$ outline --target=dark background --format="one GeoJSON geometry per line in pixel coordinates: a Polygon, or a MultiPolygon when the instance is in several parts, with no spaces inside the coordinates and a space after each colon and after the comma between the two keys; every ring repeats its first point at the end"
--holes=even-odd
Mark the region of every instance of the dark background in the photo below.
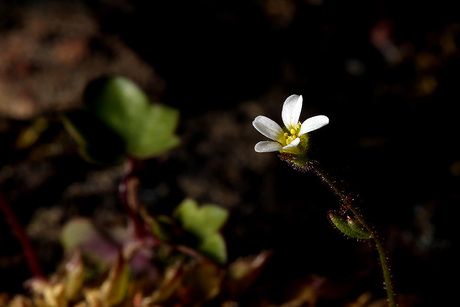
{"type": "MultiPolygon", "coordinates": [[[[252,150],[256,141],[265,139],[250,125],[255,116],[263,114],[281,123],[280,111],[285,98],[294,93],[304,95],[304,107],[301,120],[320,113],[329,116],[331,124],[311,134],[312,155],[346,192],[354,196],[363,213],[385,240],[397,293],[410,298],[420,306],[442,306],[454,298],[454,270],[458,268],[457,234],[460,194],[460,163],[458,106],[460,17],[450,1],[330,1],[326,0],[208,1],[8,1],[0,3],[0,188],[29,232],[48,271],[53,271],[61,256],[58,242],[59,228],[73,215],[88,215],[98,220],[117,219],[120,205],[116,192],[124,167],[105,168],[88,164],[77,155],[75,144],[59,122],[59,113],[79,106],[84,88],[89,81],[101,75],[120,74],[134,79],[153,99],[180,109],[181,117],[178,133],[182,139],[181,145],[159,161],[147,161],[142,175],[141,198],[156,211],[175,205],[185,196],[195,197],[200,203],[215,203],[230,209],[233,215],[225,230],[231,259],[273,247],[275,254],[263,276],[264,280],[282,288],[290,281],[314,275],[324,276],[337,284],[334,293],[346,287],[345,293],[323,300],[337,306],[367,291],[383,297],[380,272],[373,248],[341,236],[327,221],[327,212],[338,208],[337,198],[313,175],[296,172],[273,154],[257,154],[252,150]],[[21,146],[17,141],[29,130],[37,132],[38,138],[21,146]]],[[[0,222],[0,290],[19,291],[28,274],[19,247],[5,222],[0,222]]]]}

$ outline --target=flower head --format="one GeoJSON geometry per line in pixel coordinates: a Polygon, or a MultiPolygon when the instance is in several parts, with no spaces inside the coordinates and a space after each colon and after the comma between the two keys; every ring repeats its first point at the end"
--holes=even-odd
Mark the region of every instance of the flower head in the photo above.
{"type": "Polygon", "coordinates": [[[257,116],[252,123],[256,130],[273,141],[262,141],[257,143],[254,148],[256,152],[273,152],[277,151],[295,154],[302,154],[306,152],[308,141],[308,133],[329,124],[329,117],[322,115],[315,116],[307,119],[301,123],[299,121],[303,99],[301,95],[291,95],[284,102],[282,110],[282,120],[285,128],[283,128],[275,122],[267,117],[263,116],[257,116]]]}

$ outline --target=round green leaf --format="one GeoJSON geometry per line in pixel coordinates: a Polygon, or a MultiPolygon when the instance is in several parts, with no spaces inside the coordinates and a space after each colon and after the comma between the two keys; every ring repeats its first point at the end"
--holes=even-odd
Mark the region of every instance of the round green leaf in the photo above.
{"type": "Polygon", "coordinates": [[[110,77],[97,80],[89,85],[85,93],[84,99],[87,110],[118,135],[125,143],[126,152],[131,155],[137,157],[142,158],[154,156],[175,146],[179,143],[179,139],[173,134],[178,122],[179,114],[177,110],[163,105],[152,105],[142,90],[133,82],[123,77],[110,77]]]}
{"type": "Polygon", "coordinates": [[[206,205],[199,207],[197,203],[191,199],[186,199],[176,208],[173,214],[175,218],[179,221],[185,231],[193,235],[197,241],[196,246],[191,246],[203,254],[219,263],[225,263],[227,259],[227,254],[225,241],[219,231],[228,218],[228,211],[217,206],[210,205],[206,205]]]}

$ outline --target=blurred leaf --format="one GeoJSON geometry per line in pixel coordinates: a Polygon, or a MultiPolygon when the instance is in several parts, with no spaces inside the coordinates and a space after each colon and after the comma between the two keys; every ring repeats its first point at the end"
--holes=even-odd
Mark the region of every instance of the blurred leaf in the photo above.
{"type": "Polygon", "coordinates": [[[88,111],[120,136],[126,144],[126,151],[134,156],[139,157],[153,156],[166,150],[178,144],[179,140],[173,133],[177,125],[179,114],[177,110],[163,105],[151,105],[147,97],[137,85],[128,79],[121,77],[111,77],[97,80],[89,85],[85,94],[84,100],[88,111]]]}
{"type": "Polygon", "coordinates": [[[67,300],[72,300],[76,298],[81,290],[83,284],[84,276],[84,267],[80,252],[74,252],[70,260],[66,263],[65,268],[66,273],[64,279],[65,293],[67,300]]]}
{"type": "Polygon", "coordinates": [[[167,268],[162,282],[151,295],[143,300],[141,306],[200,306],[205,302],[213,298],[219,294],[223,279],[224,271],[218,264],[208,261],[196,261],[186,264],[181,261],[173,266],[167,268]]]}
{"type": "Polygon", "coordinates": [[[315,286],[310,283],[300,283],[292,287],[291,290],[293,292],[292,297],[289,301],[284,303],[279,306],[281,307],[293,307],[312,306],[316,306],[318,292],[315,286]]]}
{"type": "Polygon", "coordinates": [[[109,77],[96,80],[89,84],[85,92],[84,99],[85,110],[74,111],[65,115],[64,122],[66,126],[76,138],[80,145],[82,155],[87,159],[94,162],[108,164],[120,163],[127,154],[140,159],[156,156],[178,145],[180,139],[174,134],[179,118],[179,112],[173,108],[158,104],[152,105],[142,90],[134,82],[122,77],[109,77]]]}
{"type": "Polygon", "coordinates": [[[100,292],[101,300],[105,302],[104,306],[111,306],[116,305],[122,302],[125,298],[128,292],[129,284],[129,270],[127,265],[123,258],[119,255],[116,262],[112,267],[109,274],[108,278],[104,282],[101,287],[100,292]]]}
{"type": "Polygon", "coordinates": [[[180,221],[184,229],[201,236],[218,231],[224,224],[228,217],[228,212],[224,209],[220,207],[212,205],[204,205],[200,207],[198,206],[197,202],[191,199],[185,199],[175,210],[173,215],[180,221]]]}
{"type": "Polygon", "coordinates": [[[35,299],[33,304],[32,301],[32,300],[22,295],[17,295],[10,301],[9,305],[4,304],[5,306],[16,307],[38,307],[41,305],[38,305],[35,299]]]}
{"type": "Polygon", "coordinates": [[[260,273],[262,269],[266,264],[270,258],[273,252],[271,251],[264,251],[257,255],[241,258],[236,260],[229,265],[226,277],[225,284],[226,289],[229,293],[232,298],[236,298],[241,295],[248,290],[251,285],[255,282],[260,273]]]}
{"type": "Polygon", "coordinates": [[[67,301],[65,293],[65,288],[64,284],[60,283],[56,283],[58,284],[49,284],[45,289],[43,293],[44,298],[47,305],[53,307],[58,307],[65,306],[67,305],[67,301]]]}
{"type": "Polygon", "coordinates": [[[182,288],[179,293],[182,294],[181,301],[185,306],[194,306],[199,305],[215,297],[219,294],[224,274],[223,270],[217,264],[207,261],[201,261],[195,263],[193,266],[189,267],[183,280],[182,288]]]}
{"type": "Polygon", "coordinates": [[[221,264],[225,263],[227,260],[227,255],[226,244],[224,239],[220,233],[216,232],[215,233],[211,233],[203,236],[201,242],[197,244],[196,249],[205,255],[216,261],[221,264]]]}
{"type": "Polygon", "coordinates": [[[38,300],[34,300],[34,303],[39,306],[59,307],[63,306],[67,306],[67,301],[65,293],[65,287],[63,283],[54,281],[50,281],[40,278],[33,278],[27,283],[32,293],[41,298],[38,300]]]}
{"type": "Polygon", "coordinates": [[[94,225],[89,219],[83,218],[76,218],[66,223],[61,233],[61,242],[64,248],[67,252],[71,252],[77,249],[81,250],[85,255],[96,261],[100,264],[105,264],[110,263],[116,260],[118,253],[118,249],[114,244],[109,242],[106,236],[103,235],[94,225]]]}
{"type": "Polygon", "coordinates": [[[16,140],[15,145],[17,149],[24,149],[29,147],[35,144],[40,137],[43,132],[49,127],[49,123],[47,119],[42,117],[36,119],[32,122],[30,126],[23,130],[18,136],[16,140]]]}
{"type": "Polygon", "coordinates": [[[227,259],[226,246],[225,242],[219,231],[228,218],[228,212],[224,209],[217,206],[210,205],[206,205],[199,207],[195,201],[190,199],[185,199],[174,211],[173,215],[181,224],[183,229],[196,237],[197,241],[196,246],[191,246],[205,255],[219,263],[225,263],[227,259]]]}
{"type": "Polygon", "coordinates": [[[171,149],[179,144],[179,138],[173,134],[178,122],[179,114],[176,110],[166,106],[160,105],[153,105],[145,111],[144,120],[139,122],[139,126],[135,128],[138,133],[137,138],[129,139],[128,146],[128,152],[134,156],[140,158],[150,157],[171,149]]]}
{"type": "Polygon", "coordinates": [[[163,302],[170,298],[176,291],[179,287],[182,281],[184,275],[184,271],[182,265],[178,265],[176,266],[172,266],[167,268],[164,276],[165,276],[161,284],[152,294],[152,295],[146,298],[142,302],[142,306],[156,306],[157,303],[163,302]]]}

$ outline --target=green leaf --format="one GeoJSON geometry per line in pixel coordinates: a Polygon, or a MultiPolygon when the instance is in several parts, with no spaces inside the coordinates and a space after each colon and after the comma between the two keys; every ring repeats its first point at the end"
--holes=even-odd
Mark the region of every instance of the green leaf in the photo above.
{"type": "Polygon", "coordinates": [[[355,232],[359,234],[362,238],[363,239],[370,239],[372,236],[370,232],[365,228],[364,228],[360,222],[348,216],[347,219],[347,223],[350,228],[355,232]]]}
{"type": "Polygon", "coordinates": [[[197,250],[206,255],[217,262],[222,264],[227,261],[227,255],[226,244],[224,239],[220,233],[215,232],[202,237],[201,242],[197,246],[197,250]]]}
{"type": "Polygon", "coordinates": [[[180,223],[185,231],[193,235],[197,241],[195,248],[200,252],[214,260],[220,263],[225,263],[227,258],[225,242],[219,231],[226,221],[228,217],[228,211],[217,206],[210,205],[206,205],[199,207],[197,203],[191,199],[186,199],[177,207],[173,214],[173,215],[180,223]]]}
{"type": "Polygon", "coordinates": [[[332,224],[340,231],[344,234],[350,237],[361,240],[366,240],[372,238],[372,235],[363,227],[359,223],[348,216],[346,218],[333,212],[329,212],[328,217],[332,224]]]}
{"type": "Polygon", "coordinates": [[[128,152],[140,158],[156,155],[172,148],[179,144],[179,138],[173,134],[176,128],[179,117],[179,112],[172,108],[162,105],[151,105],[145,112],[144,120],[140,122],[137,128],[137,138],[132,138],[128,144],[128,152]],[[142,134],[138,132],[142,130],[142,134]]]}
{"type": "Polygon", "coordinates": [[[107,77],[91,82],[86,90],[84,97],[84,109],[66,114],[64,118],[64,123],[80,144],[82,155],[88,160],[99,163],[110,164],[120,163],[126,155],[142,159],[156,156],[178,145],[180,139],[174,134],[179,118],[179,112],[173,108],[158,104],[151,104],[147,96],[134,82],[122,77],[107,77]]]}
{"type": "Polygon", "coordinates": [[[88,110],[115,132],[125,141],[126,149],[128,153],[141,158],[155,155],[169,149],[178,144],[179,140],[173,133],[177,125],[179,114],[177,110],[163,105],[151,105],[147,97],[137,85],[128,79],[121,77],[112,77],[99,80],[91,84],[88,88],[85,95],[85,104],[88,110]]]}
{"type": "Polygon", "coordinates": [[[198,206],[197,202],[191,199],[185,199],[176,209],[174,212],[174,217],[180,220],[184,229],[199,235],[203,235],[214,232],[220,229],[228,218],[228,212],[224,209],[220,207],[212,205],[204,205],[200,207],[198,206]]]}

